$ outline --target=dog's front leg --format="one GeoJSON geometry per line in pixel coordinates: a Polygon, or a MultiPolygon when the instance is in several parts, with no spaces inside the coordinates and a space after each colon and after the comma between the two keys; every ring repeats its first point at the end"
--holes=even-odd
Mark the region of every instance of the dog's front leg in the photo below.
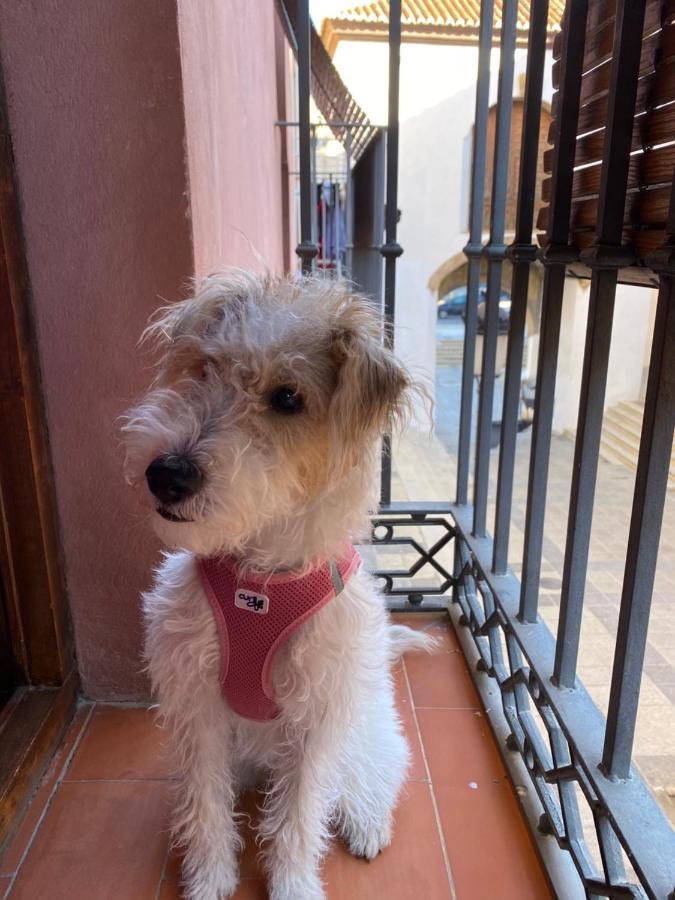
{"type": "Polygon", "coordinates": [[[175,773],[177,777],[175,806],[172,821],[173,838],[184,855],[183,871],[186,900],[221,900],[235,892],[238,881],[237,854],[241,844],[233,813],[234,795],[236,791],[231,764],[231,715],[223,701],[219,677],[220,651],[216,625],[197,578],[192,558],[182,553],[167,557],[158,573],[155,587],[143,597],[146,623],[146,654],[162,721],[169,734],[175,773]]]}
{"type": "Polygon", "coordinates": [[[335,729],[335,723],[324,721],[321,725],[289,739],[287,752],[281,755],[271,774],[271,784],[265,803],[260,835],[266,843],[265,860],[269,878],[270,900],[323,900],[325,895],[320,874],[320,867],[329,837],[329,820],[335,809],[340,791],[341,756],[344,745],[344,729],[335,729]]]}
{"type": "Polygon", "coordinates": [[[229,759],[230,727],[220,697],[215,694],[210,700],[204,696],[191,698],[192,704],[181,723],[174,723],[174,739],[179,761],[179,780],[173,828],[177,844],[184,849],[183,878],[186,900],[221,900],[232,896],[239,881],[237,855],[242,843],[234,819],[235,786],[229,759]]]}

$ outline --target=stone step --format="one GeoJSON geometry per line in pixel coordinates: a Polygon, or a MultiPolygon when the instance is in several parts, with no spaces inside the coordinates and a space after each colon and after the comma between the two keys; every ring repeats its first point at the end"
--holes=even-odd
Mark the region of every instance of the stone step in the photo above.
{"type": "Polygon", "coordinates": [[[461,365],[463,360],[463,340],[438,340],[436,347],[436,357],[437,365],[445,366],[450,365],[461,365]]]}
{"type": "Polygon", "coordinates": [[[634,465],[637,465],[637,460],[639,449],[639,434],[637,435],[629,428],[625,427],[621,421],[617,422],[606,417],[603,423],[602,439],[611,444],[622,448],[627,457],[633,460],[634,465]]]}
{"type": "MultiPolygon", "coordinates": [[[[614,444],[611,439],[602,438],[601,442],[600,455],[603,459],[616,464],[620,464],[634,471],[637,469],[637,457],[632,454],[625,451],[621,445],[614,444]]],[[[675,465],[671,463],[668,479],[668,490],[675,490],[675,465]]]]}
{"type": "MultiPolygon", "coordinates": [[[[643,407],[641,403],[624,401],[605,411],[600,450],[600,455],[609,461],[622,464],[634,470],[637,468],[643,413],[643,407]]],[[[675,489],[675,448],[674,446],[669,469],[668,488],[675,489]]]]}
{"type": "Polygon", "coordinates": [[[615,429],[622,432],[627,436],[639,442],[641,435],[641,419],[638,424],[630,415],[624,415],[622,411],[616,407],[606,410],[604,420],[605,424],[609,424],[615,429]]]}
{"type": "Polygon", "coordinates": [[[616,439],[610,432],[609,434],[604,428],[601,440],[600,455],[604,458],[614,462],[619,462],[634,470],[637,465],[637,455],[633,448],[629,447],[623,442],[616,439]]]}
{"type": "MultiPolygon", "coordinates": [[[[643,407],[641,403],[624,401],[606,410],[604,417],[600,448],[600,455],[603,459],[616,464],[620,464],[635,471],[637,467],[643,414],[643,407]]],[[[675,444],[674,446],[669,469],[668,490],[675,490],[675,444]]],[[[571,440],[575,440],[575,432],[568,430],[564,432],[571,440]]]]}
{"type": "Polygon", "coordinates": [[[640,428],[642,424],[643,413],[644,411],[643,404],[635,401],[623,401],[611,408],[634,422],[640,428]]]}
{"type": "MultiPolygon", "coordinates": [[[[615,407],[606,411],[603,427],[603,438],[606,435],[611,436],[612,442],[620,444],[628,456],[634,460],[633,466],[636,467],[639,453],[639,447],[642,429],[635,424],[635,420],[624,416],[615,407]]],[[[675,477],[675,446],[674,444],[671,460],[670,470],[671,476],[675,477]]]]}

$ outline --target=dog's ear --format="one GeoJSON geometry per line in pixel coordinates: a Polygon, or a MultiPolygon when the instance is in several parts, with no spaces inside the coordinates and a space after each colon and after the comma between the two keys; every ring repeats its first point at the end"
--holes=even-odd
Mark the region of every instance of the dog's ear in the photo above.
{"type": "Polygon", "coordinates": [[[203,366],[203,355],[201,343],[208,330],[217,319],[217,310],[214,305],[207,309],[199,303],[199,298],[190,298],[161,308],[156,311],[140,339],[143,344],[152,348],[153,352],[158,355],[157,370],[155,386],[167,386],[181,377],[197,377],[203,366]]]}
{"type": "Polygon", "coordinates": [[[337,383],[330,407],[331,429],[338,440],[349,452],[349,465],[357,464],[363,452],[397,420],[401,420],[407,409],[411,380],[406,370],[397,360],[392,352],[383,345],[379,318],[369,302],[356,296],[341,310],[331,336],[331,352],[337,367],[337,383]]]}
{"type": "Polygon", "coordinates": [[[183,301],[170,304],[157,310],[143,334],[142,342],[151,345],[160,355],[157,383],[169,383],[177,377],[184,376],[197,377],[203,366],[205,349],[210,336],[215,336],[225,325],[226,318],[240,315],[250,295],[261,291],[261,282],[248,273],[233,269],[209,276],[197,286],[193,296],[183,301]]]}

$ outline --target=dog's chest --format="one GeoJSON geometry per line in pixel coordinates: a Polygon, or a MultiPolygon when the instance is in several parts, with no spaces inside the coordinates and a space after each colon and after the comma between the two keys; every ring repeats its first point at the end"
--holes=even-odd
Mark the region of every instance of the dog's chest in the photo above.
{"type": "Polygon", "coordinates": [[[266,721],[275,718],[278,713],[271,676],[273,663],[278,652],[299,628],[338,594],[361,560],[351,546],[340,559],[325,563],[301,575],[285,574],[263,579],[246,576],[230,560],[200,559],[198,566],[201,579],[218,627],[221,655],[220,681],[225,699],[235,712],[248,719],[266,721]]]}

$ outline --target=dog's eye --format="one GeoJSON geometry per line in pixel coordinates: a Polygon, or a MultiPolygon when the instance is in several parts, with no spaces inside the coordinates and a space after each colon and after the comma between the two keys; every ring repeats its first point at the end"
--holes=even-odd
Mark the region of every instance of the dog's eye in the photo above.
{"type": "Polygon", "coordinates": [[[292,388],[285,385],[274,390],[271,394],[269,400],[271,408],[278,412],[286,414],[295,414],[303,410],[304,404],[301,395],[292,388]]]}

